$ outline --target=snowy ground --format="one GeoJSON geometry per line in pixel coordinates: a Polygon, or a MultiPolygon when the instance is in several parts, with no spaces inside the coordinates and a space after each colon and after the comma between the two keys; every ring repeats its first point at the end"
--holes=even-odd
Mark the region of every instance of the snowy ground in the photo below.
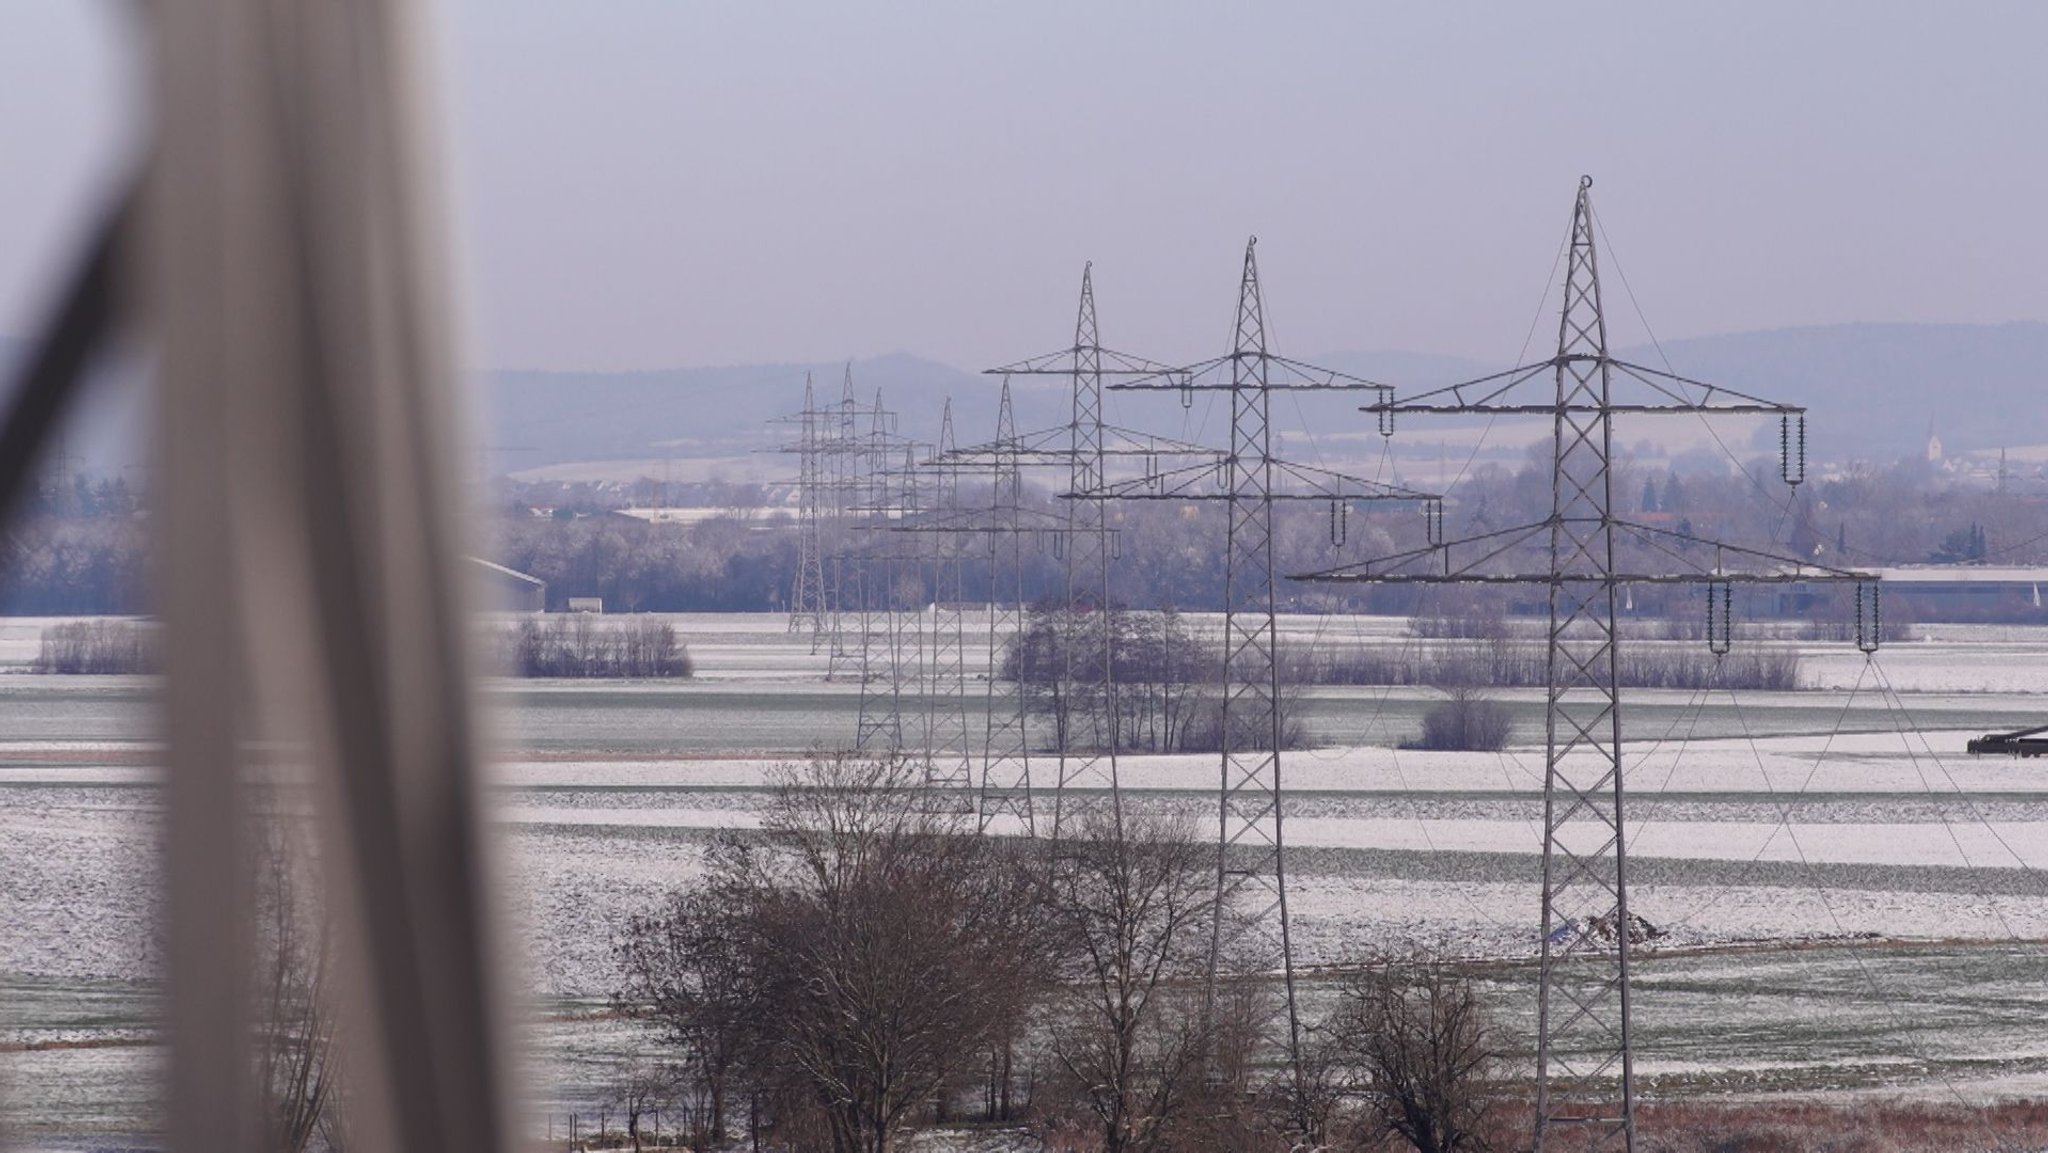
{"type": "MultiPolygon", "coordinates": [[[[2048,637],[2022,630],[1956,629],[1864,659],[1852,650],[1805,649],[1808,680],[1832,687],[1793,694],[1639,692],[1627,705],[1633,908],[1669,933],[1639,970],[1641,1069],[1676,1089],[1857,1088],[1935,1082],[1972,1094],[2048,1090],[2048,1005],[2048,767],[1961,755],[1967,735],[2048,722],[2048,637]],[[1825,947],[1726,952],[1731,945],[1825,943],[1825,947]]],[[[770,617],[678,617],[702,676],[691,685],[504,683],[489,695],[504,735],[493,800],[512,879],[508,888],[532,986],[553,1013],[539,1032],[543,1111],[581,1099],[630,1034],[588,1011],[611,987],[609,940],[613,926],[695,875],[708,831],[748,824],[770,769],[811,745],[842,743],[852,734],[858,688],[822,680],[827,663],[770,617]]],[[[7,982],[0,1036],[1,1069],[42,1122],[62,1117],[108,1132],[146,1109],[155,931],[158,751],[147,680],[39,677],[0,672],[0,968],[7,982]]],[[[1434,695],[1425,690],[1337,689],[1311,694],[1305,715],[1324,746],[1285,757],[1292,906],[1304,961],[1318,966],[1417,941],[1503,960],[1499,1004],[1517,1022],[1536,923],[1541,804],[1540,695],[1506,693],[1522,741],[1504,755],[1396,751],[1434,695]]],[[[1123,758],[1120,775],[1138,806],[1213,814],[1214,757],[1123,758]]],[[[1398,621],[1289,621],[1298,641],[1344,629],[1361,643],[1406,644],[1398,621]]],[[[0,667],[33,657],[30,626],[0,621],[0,667]]]]}

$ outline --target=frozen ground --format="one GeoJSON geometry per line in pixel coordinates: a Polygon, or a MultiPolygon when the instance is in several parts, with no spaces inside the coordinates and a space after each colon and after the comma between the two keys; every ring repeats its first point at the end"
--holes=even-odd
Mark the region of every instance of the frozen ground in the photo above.
{"type": "MultiPolygon", "coordinates": [[[[1631,693],[1627,719],[1634,909],[1668,933],[1638,971],[1643,1071],[1675,1091],[1948,1085],[1964,1093],[2040,1093],[2048,1084],[2042,991],[2048,983],[2048,770],[2039,762],[1966,758],[1967,735],[2048,722],[2048,636],[2010,630],[1957,630],[1878,655],[1808,651],[1809,678],[1835,687],[1793,694],[1631,693]]],[[[812,745],[843,743],[853,730],[858,687],[822,681],[826,663],[773,617],[678,618],[703,675],[691,685],[507,682],[489,695],[504,736],[493,801],[513,880],[508,887],[532,986],[551,1010],[539,1033],[543,1111],[583,1100],[631,1033],[591,1012],[609,988],[611,927],[695,875],[709,831],[748,824],[770,769],[812,745]]],[[[153,975],[158,753],[146,679],[39,678],[0,672],[0,969],[8,983],[0,1065],[39,1119],[71,1118],[109,1132],[145,1110],[153,975]]],[[[1505,755],[1398,752],[1434,695],[1424,690],[1341,689],[1311,693],[1304,714],[1323,746],[1285,757],[1293,909],[1304,960],[1318,966],[1420,941],[1503,961],[1495,989],[1503,1012],[1519,1023],[1536,920],[1541,774],[1539,694],[1506,693],[1523,740],[1505,755]]],[[[1212,814],[1214,757],[1140,757],[1119,765],[1136,806],[1212,814]]],[[[1359,643],[1406,644],[1397,621],[1289,622],[1295,639],[1312,641],[1341,626],[1359,643]]],[[[34,656],[26,626],[0,622],[0,667],[34,656]]]]}

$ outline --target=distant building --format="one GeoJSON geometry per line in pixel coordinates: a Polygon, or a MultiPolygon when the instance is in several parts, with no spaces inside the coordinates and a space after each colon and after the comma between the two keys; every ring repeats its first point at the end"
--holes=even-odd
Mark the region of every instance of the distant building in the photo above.
{"type": "Polygon", "coordinates": [[[2043,607],[2042,588],[2048,585],[2048,568],[1967,564],[1884,567],[1879,569],[1881,595],[1886,601],[1896,603],[1918,621],[2024,621],[2048,619],[2043,607]]]}
{"type": "MultiPolygon", "coordinates": [[[[1964,564],[1877,567],[1878,587],[1885,616],[1916,622],[1985,622],[2022,623],[2048,621],[2048,607],[2044,607],[2043,592],[2048,586],[2048,567],[2035,567],[1964,564]]],[[[1797,583],[1773,587],[1774,609],[1781,615],[1807,615],[1826,595],[1826,586],[1797,583]]]]}
{"type": "Polygon", "coordinates": [[[476,591],[475,600],[480,607],[500,611],[523,612],[542,612],[546,605],[546,582],[538,577],[475,557],[467,557],[476,591]]]}
{"type": "Polygon", "coordinates": [[[570,597],[566,603],[566,611],[573,613],[579,613],[602,614],[604,610],[602,597],[570,597]]]}

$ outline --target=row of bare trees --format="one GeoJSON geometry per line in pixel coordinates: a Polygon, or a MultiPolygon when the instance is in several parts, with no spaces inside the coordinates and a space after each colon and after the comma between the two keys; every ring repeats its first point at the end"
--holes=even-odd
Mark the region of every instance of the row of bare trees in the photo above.
{"type": "MultiPolygon", "coordinates": [[[[1154,752],[1216,752],[1226,738],[1220,681],[1224,670],[1220,646],[1199,638],[1176,610],[1136,610],[1118,606],[1099,612],[1071,611],[1055,601],[1039,601],[1029,608],[1022,626],[1007,642],[999,675],[1017,685],[1029,709],[1049,722],[1048,747],[1072,749],[1110,743],[1111,733],[1119,750],[1154,752]]],[[[1236,748],[1259,748],[1273,740],[1261,718],[1242,711],[1230,719],[1230,739],[1236,748]]],[[[1283,747],[1298,747],[1308,742],[1292,692],[1281,697],[1283,747]]]]}
{"type": "Polygon", "coordinates": [[[972,824],[925,792],[906,765],[837,755],[782,770],[757,833],[724,834],[709,850],[705,877],[624,926],[616,938],[620,1008],[658,1024],[674,1058],[673,1116],[691,1147],[886,1153],[924,1125],[972,1121],[1027,1128],[1044,1150],[1138,1153],[1171,1150],[1378,1149],[1390,1136],[1431,1152],[1485,1149],[1494,1041],[1473,985],[1452,965],[1368,966],[1344,981],[1297,1078],[1269,1039],[1277,1012],[1270,983],[1239,967],[1212,989],[1205,980],[1216,915],[1216,851],[1182,821],[1157,815],[1087,816],[1076,834],[1051,843],[974,835],[972,824]]]}

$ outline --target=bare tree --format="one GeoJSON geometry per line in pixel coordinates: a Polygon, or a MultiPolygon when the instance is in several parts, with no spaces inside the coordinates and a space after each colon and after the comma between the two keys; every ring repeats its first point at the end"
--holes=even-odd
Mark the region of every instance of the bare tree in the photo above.
{"type": "Polygon", "coordinates": [[[1198,842],[1188,822],[1127,815],[1120,824],[1105,811],[1085,818],[1077,836],[1058,844],[1049,882],[1051,908],[1067,970],[1066,1000],[1050,1032],[1051,1052],[1099,1128],[1106,1153],[1133,1153],[1166,1147],[1192,1096],[1198,1091],[1210,1046],[1196,977],[1205,959],[1215,895],[1213,851],[1198,842]]]}
{"type": "Polygon", "coordinates": [[[669,1103],[678,1081],[679,1071],[671,1067],[635,1059],[627,1063],[614,1085],[610,1101],[624,1116],[628,1135],[635,1153],[641,1152],[643,1122],[649,1114],[661,1109],[669,1103]]]}
{"type": "Polygon", "coordinates": [[[1498,1059],[1490,1019],[1473,980],[1453,964],[1435,956],[1376,965],[1348,979],[1328,1028],[1344,1061],[1363,1072],[1371,1103],[1365,1123],[1367,1139],[1396,1136],[1422,1153],[1482,1153],[1490,1147],[1485,1133],[1493,1106],[1492,1083],[1498,1059]]]}
{"type": "Polygon", "coordinates": [[[267,813],[260,825],[258,904],[260,915],[258,941],[261,1003],[258,1007],[257,1084],[266,1101],[267,1147],[277,1153],[303,1153],[318,1132],[338,1132],[330,1118],[340,1066],[332,1008],[332,951],[327,918],[303,894],[310,888],[302,874],[307,865],[289,842],[287,817],[267,813]]]}
{"type": "Polygon", "coordinates": [[[712,1145],[726,1141],[732,1098],[752,1041],[758,1012],[759,985],[745,895],[714,881],[706,889],[671,895],[657,912],[632,917],[612,947],[625,981],[613,1000],[622,1009],[654,1021],[683,1054],[677,1084],[691,1100],[691,1123],[699,1138],[712,1145]]]}
{"type": "Polygon", "coordinates": [[[916,771],[902,761],[822,755],[780,772],[759,836],[731,836],[713,844],[703,890],[629,926],[618,948],[629,979],[619,998],[655,1015],[691,1052],[698,1084],[722,1085],[728,1077],[744,1077],[752,1104],[780,1134],[800,1144],[848,1153],[886,1153],[912,1124],[978,1075],[988,1054],[1017,1032],[1021,1015],[1046,981],[1044,918],[1021,850],[973,834],[959,815],[930,804],[916,771]]]}

